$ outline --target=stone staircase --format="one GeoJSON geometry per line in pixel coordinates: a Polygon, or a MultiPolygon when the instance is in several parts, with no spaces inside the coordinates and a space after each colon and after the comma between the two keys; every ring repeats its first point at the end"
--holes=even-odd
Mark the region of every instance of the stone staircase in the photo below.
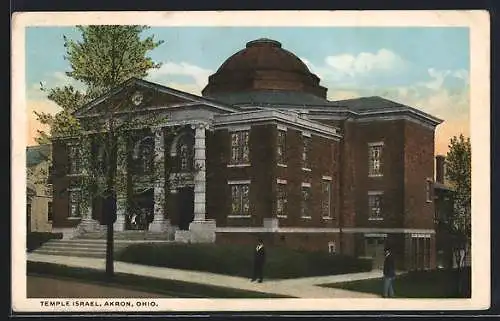
{"type": "MultiPolygon", "coordinates": [[[[153,232],[141,230],[129,230],[125,231],[114,231],[113,236],[114,240],[138,241],[159,240],[168,241],[173,239],[172,233],[163,233],[153,232]]],[[[78,239],[83,240],[92,240],[99,239],[106,240],[106,231],[99,231],[87,232],[78,236],[78,239]]]]}

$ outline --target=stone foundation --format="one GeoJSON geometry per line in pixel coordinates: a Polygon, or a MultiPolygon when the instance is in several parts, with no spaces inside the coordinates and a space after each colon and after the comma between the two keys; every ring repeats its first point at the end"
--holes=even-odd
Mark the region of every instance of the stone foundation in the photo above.
{"type": "Polygon", "coordinates": [[[191,243],[214,243],[216,239],[216,224],[215,220],[196,220],[189,224],[190,240],[191,243]]]}

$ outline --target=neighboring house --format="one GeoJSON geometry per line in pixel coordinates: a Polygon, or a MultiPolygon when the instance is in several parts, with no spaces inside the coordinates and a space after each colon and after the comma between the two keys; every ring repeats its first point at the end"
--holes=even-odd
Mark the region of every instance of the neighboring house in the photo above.
{"type": "Polygon", "coordinates": [[[52,228],[52,185],[50,180],[51,152],[51,145],[39,145],[37,146],[28,146],[26,150],[27,182],[27,232],[49,232],[52,228]]]}
{"type": "MultiPolygon", "coordinates": [[[[129,140],[118,138],[116,178],[127,183],[127,189],[119,190],[115,231],[129,237],[146,229],[149,233],[180,241],[253,244],[259,236],[268,244],[372,257],[378,269],[383,263],[384,245],[392,246],[398,268],[405,269],[435,267],[434,201],[429,195],[434,175],[434,129],[443,121],[412,107],[378,97],[333,101],[327,100],[327,90],[300,59],[273,40],[259,39],[248,43],[246,47],[228,58],[210,78],[202,97],[134,78],[74,112],[84,128],[105,121],[104,111],[115,102],[121,102],[120,111],[114,114],[117,119],[129,115],[140,118],[154,111],[162,121],[153,128],[142,128],[129,140]]],[[[97,204],[82,192],[79,179],[101,163],[102,147],[96,143],[84,145],[70,138],[53,141],[54,163],[54,228],[77,231],[80,235],[103,229],[96,220],[102,215],[97,204]],[[91,205],[83,206],[82,199],[91,205]]]]}
{"type": "MultiPolygon", "coordinates": [[[[454,206],[454,190],[446,181],[446,166],[445,156],[437,155],[436,158],[436,180],[434,183],[435,220],[436,238],[436,264],[438,268],[445,268],[456,267],[457,261],[454,255],[453,248],[455,242],[449,228],[450,224],[449,217],[453,214],[454,206]]],[[[467,255],[464,259],[466,265],[470,265],[471,260],[470,249],[470,244],[469,246],[467,255]]]]}

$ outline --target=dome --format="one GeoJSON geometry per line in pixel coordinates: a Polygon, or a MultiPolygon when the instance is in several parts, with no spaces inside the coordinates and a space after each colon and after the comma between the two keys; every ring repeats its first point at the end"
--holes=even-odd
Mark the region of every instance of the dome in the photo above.
{"type": "Polygon", "coordinates": [[[214,74],[209,77],[208,85],[203,89],[202,94],[205,96],[217,97],[218,94],[227,94],[233,92],[243,92],[265,90],[299,91],[300,92],[310,93],[326,99],[326,89],[318,84],[320,80],[315,74],[311,73],[306,65],[296,56],[292,53],[282,48],[281,42],[269,39],[263,38],[248,42],[245,48],[234,54],[225,61],[214,74]]]}

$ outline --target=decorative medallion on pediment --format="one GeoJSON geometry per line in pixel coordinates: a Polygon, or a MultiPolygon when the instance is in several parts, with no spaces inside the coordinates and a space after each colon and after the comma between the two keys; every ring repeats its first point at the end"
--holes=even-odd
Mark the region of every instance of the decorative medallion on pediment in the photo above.
{"type": "Polygon", "coordinates": [[[138,91],[134,93],[131,98],[132,103],[136,106],[140,105],[143,101],[143,94],[140,92],[138,91]]]}

